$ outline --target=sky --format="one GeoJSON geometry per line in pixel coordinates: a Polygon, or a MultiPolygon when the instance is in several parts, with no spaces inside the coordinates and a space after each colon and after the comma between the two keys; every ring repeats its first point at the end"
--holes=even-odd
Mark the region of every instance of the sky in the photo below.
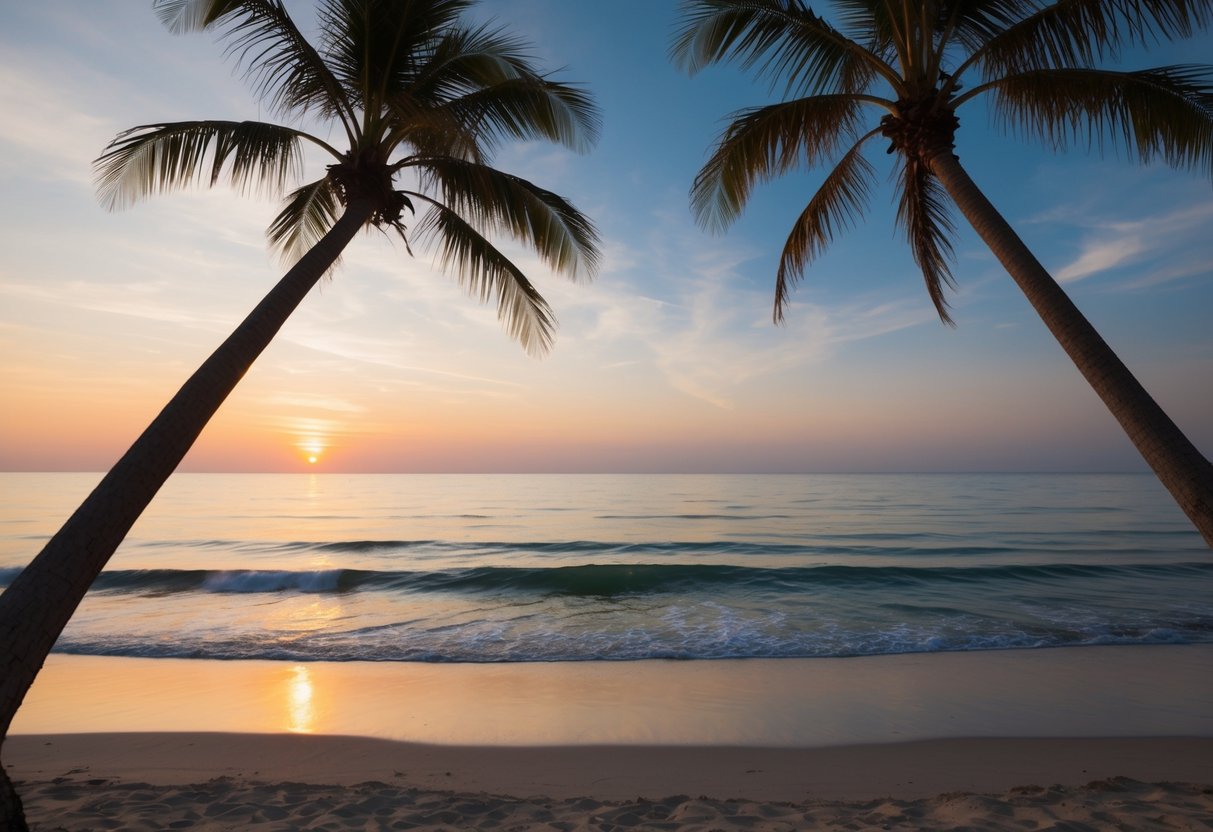
{"type": "MultiPolygon", "coordinates": [[[[420,249],[414,257],[377,231],[356,238],[338,270],[310,295],[224,405],[181,466],[185,471],[492,472],[681,472],[1138,471],[1145,464],[982,243],[958,220],[954,329],[940,324],[895,221],[889,159],[871,154],[882,181],[864,221],[840,235],[805,277],[781,327],[771,323],[774,276],[783,238],[824,172],[809,171],[757,188],[745,215],[723,235],[700,230],[689,211],[688,188],[730,112],[773,100],[767,85],[726,66],[688,77],[667,58],[677,0],[488,0],[476,11],[530,40],[542,65],[592,90],[603,114],[598,146],[583,156],[540,142],[503,147],[495,165],[568,197],[594,220],[602,237],[602,266],[593,281],[572,282],[548,272],[532,253],[510,248],[553,307],[561,324],[553,352],[535,360],[507,337],[491,308],[470,297],[420,249]]],[[[118,132],[137,125],[178,119],[270,119],[211,34],[175,36],[162,29],[147,1],[44,0],[0,7],[0,470],[104,471],[283,272],[263,236],[278,207],[275,199],[219,188],[159,196],[112,214],[96,200],[91,163],[118,132]]],[[[979,106],[963,110],[957,152],[968,171],[1155,398],[1208,457],[1213,449],[1213,193],[1207,178],[1079,149],[1059,154],[999,131],[979,106]]],[[[1123,57],[1125,67],[1211,60],[1213,34],[1123,57]]],[[[287,1],[307,32],[311,0],[287,1]]]]}

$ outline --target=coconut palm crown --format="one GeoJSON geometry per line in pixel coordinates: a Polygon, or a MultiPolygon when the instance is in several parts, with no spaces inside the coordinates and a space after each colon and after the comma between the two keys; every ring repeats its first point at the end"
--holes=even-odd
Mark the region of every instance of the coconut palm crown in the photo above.
{"type": "Polygon", "coordinates": [[[555,321],[549,306],[520,269],[490,239],[501,232],[533,247],[549,266],[572,276],[594,272],[598,239],[592,223],[563,197],[491,166],[492,153],[503,140],[549,140],[582,152],[597,138],[598,114],[587,92],[549,79],[536,70],[523,42],[491,26],[469,26],[460,21],[473,0],[321,0],[317,11],[319,35],[316,46],[303,37],[281,0],[154,0],[155,10],[171,32],[216,29],[228,43],[228,50],[275,113],[296,122],[311,121],[340,128],[338,146],[296,127],[252,121],[197,121],[143,125],[119,135],[96,162],[100,198],[108,208],[122,208],[147,196],[196,183],[213,185],[221,181],[279,192],[302,172],[305,145],[330,159],[322,176],[293,190],[268,231],[269,241],[291,263],[317,243],[346,210],[365,216],[364,224],[398,232],[411,252],[413,243],[432,244],[441,263],[484,300],[494,296],[505,328],[530,352],[543,353],[551,347],[555,321]]]}
{"type": "Polygon", "coordinates": [[[684,0],[671,55],[692,74],[714,63],[733,62],[785,91],[781,101],[734,113],[691,187],[691,208],[702,226],[721,232],[741,214],[756,185],[797,169],[825,166],[829,172],[794,222],[778,261],[773,318],[780,323],[788,310],[791,291],[837,233],[856,225],[875,190],[876,168],[866,155],[875,148],[895,156],[898,203],[897,217],[941,320],[953,323],[945,292],[955,286],[952,270],[953,205],[982,237],[1207,541],[1213,547],[1213,468],[1144,390],[976,186],[954,152],[959,109],[973,100],[985,99],[999,127],[1055,148],[1115,146],[1144,163],[1156,162],[1213,176],[1213,65],[1177,65],[1134,71],[1100,68],[1128,48],[1195,35],[1213,23],[1213,0],[834,0],[835,26],[802,0],[684,0]]]}

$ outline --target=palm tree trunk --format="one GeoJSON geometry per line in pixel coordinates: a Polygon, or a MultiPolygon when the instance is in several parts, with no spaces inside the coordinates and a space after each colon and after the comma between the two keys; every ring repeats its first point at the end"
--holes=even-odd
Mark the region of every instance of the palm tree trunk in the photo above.
{"type": "MultiPolygon", "coordinates": [[[[370,203],[352,203],[331,230],[297,263],[189,379],[33,561],[16,578],[0,598],[0,749],[15,713],[57,639],[94,580],[147,505],[182,460],[206,424],[309,291],[337,260],[343,250],[372,214],[370,203]]],[[[6,814],[4,783],[0,781],[0,827],[8,820],[14,829],[25,828],[11,819],[21,815],[6,814]]]]}
{"type": "Polygon", "coordinates": [[[949,148],[930,157],[929,165],[968,221],[1007,270],[1060,345],[1124,429],[1129,438],[1202,535],[1207,545],[1213,548],[1213,467],[1147,392],[1031,252],[967,174],[949,148]]]}
{"type": "Polygon", "coordinates": [[[20,798],[4,767],[0,763],[0,829],[9,830],[16,832],[27,832],[28,828],[20,798]]]}

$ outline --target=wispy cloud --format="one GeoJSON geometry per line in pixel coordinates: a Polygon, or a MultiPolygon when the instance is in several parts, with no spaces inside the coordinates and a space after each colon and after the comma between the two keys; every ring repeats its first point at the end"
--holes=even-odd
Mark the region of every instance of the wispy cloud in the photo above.
{"type": "Polygon", "coordinates": [[[276,395],[266,396],[261,400],[264,405],[275,408],[292,408],[310,410],[323,410],[337,413],[354,414],[360,414],[366,411],[366,407],[335,397],[296,393],[281,393],[276,395]]]}
{"type": "Polygon", "coordinates": [[[4,155],[9,159],[7,164],[28,166],[30,171],[40,171],[43,177],[65,180],[74,184],[91,187],[92,173],[89,161],[97,155],[110,131],[105,119],[89,114],[75,95],[60,84],[47,80],[35,71],[6,62],[0,64],[0,111],[5,114],[0,120],[0,144],[9,145],[4,155]]]}
{"type": "Polygon", "coordinates": [[[1140,235],[1133,235],[1105,239],[1094,239],[1086,241],[1079,256],[1068,265],[1057,271],[1056,278],[1061,283],[1073,282],[1117,267],[1130,262],[1148,248],[1140,235]]]}
{"type": "Polygon", "coordinates": [[[776,327],[771,321],[772,297],[765,280],[751,280],[758,258],[746,243],[709,238],[693,228],[684,213],[655,211],[651,238],[628,248],[616,239],[612,259],[617,268],[596,286],[559,291],[561,308],[572,311],[574,338],[602,356],[602,367],[632,366],[639,363],[654,366],[672,389],[720,409],[733,409],[747,384],[828,359],[842,346],[935,320],[929,305],[915,293],[889,301],[886,296],[853,298],[846,304],[821,304],[803,298],[792,305],[785,326],[776,327]]]}
{"type": "Polygon", "coordinates": [[[179,302],[179,290],[166,282],[146,283],[100,284],[74,280],[62,283],[40,284],[0,282],[0,294],[14,298],[44,302],[60,309],[69,308],[116,315],[178,326],[213,331],[231,327],[233,322],[217,313],[210,312],[179,302]]]}
{"type": "Polygon", "coordinates": [[[1126,281],[1118,285],[1118,289],[1129,291],[1147,289],[1193,277],[1213,274],[1213,251],[1209,252],[1193,252],[1189,256],[1177,258],[1175,261],[1164,266],[1152,269],[1142,276],[1126,281]]]}
{"type": "MultiPolygon", "coordinates": [[[[1079,254],[1068,263],[1054,271],[1059,282],[1069,283],[1161,257],[1168,260],[1178,252],[1202,249],[1207,253],[1213,253],[1204,231],[1213,220],[1213,202],[1208,199],[1168,211],[1128,220],[1086,215],[1075,224],[1087,230],[1079,254]]],[[[1124,289],[1154,285],[1201,272],[1194,262],[1179,268],[1169,262],[1151,268],[1150,274],[1119,286],[1124,289]]],[[[1060,221],[1060,216],[1054,214],[1051,221],[1060,221]]]]}
{"type": "Polygon", "coordinates": [[[513,381],[436,366],[432,366],[404,360],[400,343],[388,337],[371,337],[339,332],[326,326],[303,326],[296,326],[282,335],[281,339],[315,352],[360,364],[376,366],[390,369],[396,372],[419,374],[464,382],[475,387],[482,385],[516,388],[522,386],[513,381]]]}

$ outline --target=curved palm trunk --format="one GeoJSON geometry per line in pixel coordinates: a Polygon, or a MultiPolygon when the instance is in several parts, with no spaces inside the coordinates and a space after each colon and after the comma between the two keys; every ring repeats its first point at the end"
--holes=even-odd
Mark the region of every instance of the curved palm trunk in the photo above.
{"type": "Polygon", "coordinates": [[[1058,342],[1127,433],[1132,442],[1199,531],[1208,545],[1213,548],[1213,466],[1178,428],[1121,361],[971,179],[949,149],[930,158],[929,164],[964,216],[1007,270],[1058,342]]]}
{"type": "MultiPolygon", "coordinates": [[[[370,204],[352,203],[331,230],[297,263],[189,379],[45,547],[0,596],[0,748],[18,708],[50,650],[90,586],[147,505],[180,462],[206,424],[301,301],[339,257],[342,251],[373,213],[370,204]]],[[[7,807],[7,777],[0,772],[0,828],[24,829],[24,822],[17,823],[21,806],[7,807]]]]}

